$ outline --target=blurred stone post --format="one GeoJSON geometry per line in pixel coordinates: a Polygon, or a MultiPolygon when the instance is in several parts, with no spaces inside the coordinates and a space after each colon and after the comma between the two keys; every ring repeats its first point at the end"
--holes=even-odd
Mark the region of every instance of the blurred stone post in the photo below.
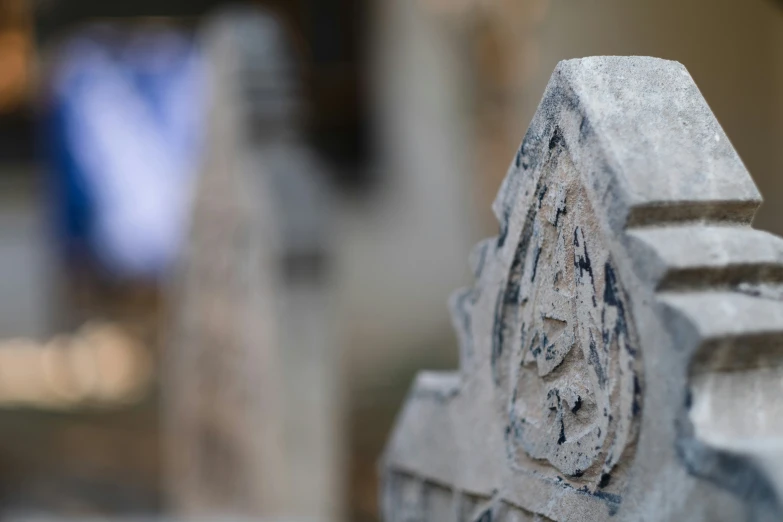
{"type": "Polygon", "coordinates": [[[246,8],[217,15],[207,25],[204,35],[212,101],[203,171],[195,188],[190,237],[171,293],[172,326],[162,384],[168,459],[167,487],[174,512],[190,515],[219,514],[334,520],[341,516],[342,487],[339,391],[339,354],[333,341],[328,270],[330,238],[330,192],[323,169],[303,140],[299,73],[280,22],[261,11],[246,8]]]}

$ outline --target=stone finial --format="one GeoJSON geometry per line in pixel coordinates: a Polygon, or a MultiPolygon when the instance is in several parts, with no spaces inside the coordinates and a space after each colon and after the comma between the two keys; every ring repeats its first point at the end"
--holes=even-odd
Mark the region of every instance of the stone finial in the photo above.
{"type": "Polygon", "coordinates": [[[595,57],[561,62],[555,70],[537,112],[494,203],[500,234],[479,244],[470,258],[476,285],[457,292],[450,302],[460,347],[460,370],[452,373],[423,372],[417,377],[389,443],[382,463],[385,522],[413,520],[695,521],[780,520],[783,476],[783,372],[783,239],[749,227],[761,199],[753,182],[684,66],[678,63],[647,57],[595,57]]]}

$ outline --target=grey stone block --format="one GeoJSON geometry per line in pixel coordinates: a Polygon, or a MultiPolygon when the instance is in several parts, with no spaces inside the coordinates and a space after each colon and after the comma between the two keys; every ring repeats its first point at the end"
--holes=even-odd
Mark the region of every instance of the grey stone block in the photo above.
{"type": "Polygon", "coordinates": [[[408,520],[702,521],[779,520],[783,454],[783,240],[749,227],[761,198],[753,182],[684,66],[678,63],[647,57],[595,57],[561,62],[555,70],[537,112],[494,203],[500,235],[479,244],[470,256],[476,285],[456,293],[450,304],[460,345],[460,371],[448,374],[420,373],[398,420],[382,462],[385,522],[408,520]]]}

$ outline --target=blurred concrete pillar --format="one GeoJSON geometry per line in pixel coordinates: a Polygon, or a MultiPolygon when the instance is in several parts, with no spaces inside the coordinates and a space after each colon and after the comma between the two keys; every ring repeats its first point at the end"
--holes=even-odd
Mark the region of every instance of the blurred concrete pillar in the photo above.
{"type": "Polygon", "coordinates": [[[173,327],[163,381],[165,423],[170,466],[167,479],[173,509],[183,515],[228,514],[329,521],[340,518],[342,490],[339,383],[339,355],[333,342],[328,271],[330,244],[330,193],[322,168],[300,135],[301,108],[298,73],[280,23],[266,13],[247,8],[224,13],[211,20],[203,35],[211,77],[212,103],[204,168],[195,191],[190,241],[172,296],[173,327]]]}
{"type": "Polygon", "coordinates": [[[350,318],[343,333],[351,350],[352,386],[374,386],[383,382],[378,380],[378,369],[392,367],[424,354],[427,346],[430,356],[453,337],[445,303],[452,289],[467,280],[468,267],[457,258],[468,250],[474,239],[470,184],[473,157],[466,119],[462,59],[458,50],[421,17],[421,10],[414,0],[390,0],[377,3],[373,18],[369,56],[378,148],[378,190],[359,201],[345,198],[340,209],[340,242],[339,255],[342,315],[350,318]]]}

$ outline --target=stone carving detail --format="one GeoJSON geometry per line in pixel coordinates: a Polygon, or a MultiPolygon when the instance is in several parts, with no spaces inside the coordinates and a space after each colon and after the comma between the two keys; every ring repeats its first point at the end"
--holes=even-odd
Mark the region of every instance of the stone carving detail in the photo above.
{"type": "MultiPolygon", "coordinates": [[[[498,325],[503,331],[518,330],[520,340],[509,343],[502,335],[494,341],[500,344],[494,352],[509,354],[510,363],[504,358],[502,364],[512,368],[507,445],[515,463],[522,465],[527,461],[516,454],[548,461],[557,472],[573,477],[584,477],[592,489],[602,480],[606,481],[633,434],[634,420],[640,409],[640,390],[636,341],[626,299],[616,275],[616,271],[598,232],[591,227],[595,220],[584,190],[566,183],[574,173],[567,152],[552,149],[552,156],[536,189],[530,214],[534,218],[525,223],[503,295],[497,318],[512,317],[511,324],[498,325]]],[[[563,146],[553,143],[553,149],[563,146]]]]}
{"type": "Polygon", "coordinates": [[[477,496],[453,491],[442,486],[403,474],[391,474],[386,483],[385,502],[390,504],[385,510],[395,512],[394,520],[403,521],[439,520],[446,521],[469,522],[475,521],[486,522],[496,521],[503,522],[552,522],[547,518],[493,498],[477,496]]]}
{"type": "Polygon", "coordinates": [[[749,227],[761,196],[683,65],[653,58],[597,57],[559,63],[494,204],[501,231],[497,237],[481,242],[469,257],[476,283],[452,297],[451,308],[460,350],[459,372],[423,372],[417,377],[388,444],[383,462],[385,520],[435,521],[543,520],[564,521],[771,521],[783,519],[783,239],[749,227]]]}

